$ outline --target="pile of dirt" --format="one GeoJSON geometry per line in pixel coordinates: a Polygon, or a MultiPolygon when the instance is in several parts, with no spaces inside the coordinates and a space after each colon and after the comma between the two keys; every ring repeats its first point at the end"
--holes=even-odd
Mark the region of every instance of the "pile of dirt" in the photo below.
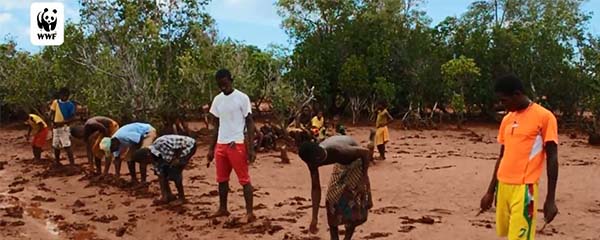
{"type": "Polygon", "coordinates": [[[56,199],[51,197],[48,197],[48,198],[37,195],[35,196],[31,199],[32,201],[49,202],[56,202],[56,199]]]}
{"type": "Polygon", "coordinates": [[[26,179],[20,176],[16,178],[15,179],[10,185],[9,183],[9,187],[16,187],[16,186],[25,184],[29,182],[29,179],[26,179]]]}
{"type": "Polygon", "coordinates": [[[383,214],[394,214],[398,212],[401,208],[396,206],[386,206],[388,207],[377,208],[379,209],[370,210],[372,213],[380,215],[383,214]]]}
{"type": "Polygon", "coordinates": [[[5,212],[4,216],[14,218],[23,218],[23,214],[24,210],[22,207],[18,206],[10,206],[12,207],[7,207],[3,209],[5,212]]]}
{"type": "Polygon", "coordinates": [[[18,187],[16,188],[10,188],[8,192],[10,194],[19,193],[17,192],[22,192],[24,189],[24,187],[18,187]]]}
{"type": "Polygon", "coordinates": [[[372,232],[374,233],[370,233],[367,237],[366,235],[365,239],[371,239],[384,238],[389,236],[393,234],[388,232],[381,233],[383,232],[372,232]]]}
{"type": "Polygon", "coordinates": [[[114,215],[104,215],[100,217],[96,216],[93,217],[89,220],[96,222],[106,223],[110,223],[110,222],[118,220],[118,217],[114,215]]]}
{"type": "Polygon", "coordinates": [[[398,218],[401,219],[403,219],[402,224],[413,224],[418,223],[431,225],[435,223],[437,221],[430,216],[424,216],[420,218],[416,219],[405,216],[402,217],[398,218]]]}

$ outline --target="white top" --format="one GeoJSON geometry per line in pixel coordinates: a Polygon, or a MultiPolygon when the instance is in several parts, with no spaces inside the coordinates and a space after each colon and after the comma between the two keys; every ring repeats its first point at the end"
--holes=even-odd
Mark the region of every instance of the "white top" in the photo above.
{"type": "Polygon", "coordinates": [[[210,112],[212,114],[219,119],[219,126],[217,144],[228,144],[232,142],[240,144],[244,143],[244,132],[246,125],[246,117],[250,114],[252,109],[250,100],[248,96],[242,92],[235,89],[232,93],[228,95],[221,93],[215,97],[211,105],[210,112]]]}

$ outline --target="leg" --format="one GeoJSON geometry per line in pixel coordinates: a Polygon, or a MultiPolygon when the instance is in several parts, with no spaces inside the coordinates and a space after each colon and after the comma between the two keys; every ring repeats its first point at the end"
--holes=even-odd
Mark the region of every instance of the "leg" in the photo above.
{"type": "Polygon", "coordinates": [[[101,158],[95,157],[94,156],[94,161],[96,169],[96,173],[99,174],[101,174],[101,158]]]}
{"type": "Polygon", "coordinates": [[[183,168],[179,169],[176,169],[177,173],[175,177],[174,176],[175,182],[175,183],[178,193],[178,199],[182,201],[183,202],[185,202],[185,195],[183,186],[182,181],[182,174],[183,168]]]}
{"type": "Polygon", "coordinates": [[[147,163],[143,162],[140,162],[139,165],[141,177],[141,183],[146,183],[147,173],[147,163]]]}
{"type": "Polygon", "coordinates": [[[127,164],[128,166],[131,179],[132,184],[133,183],[137,183],[137,180],[135,166],[135,162],[130,160],[131,161],[127,161],[127,164]]]}
{"type": "Polygon", "coordinates": [[[215,151],[215,157],[216,165],[217,177],[219,196],[219,207],[217,212],[212,217],[226,216],[230,215],[227,208],[227,201],[229,189],[229,178],[232,168],[231,164],[230,164],[227,152],[229,147],[228,145],[217,144],[215,151]]]}
{"type": "Polygon", "coordinates": [[[511,200],[511,207],[508,234],[508,240],[532,240],[535,238],[536,226],[536,215],[537,210],[536,206],[537,192],[537,184],[525,184],[523,185],[513,185],[515,190],[511,200]]]}
{"type": "Polygon", "coordinates": [[[55,162],[57,165],[61,165],[60,162],[60,149],[58,148],[54,148],[54,152],[55,162]]]}
{"type": "Polygon", "coordinates": [[[84,139],[86,140],[85,144],[86,146],[86,150],[88,161],[89,164],[92,165],[92,162],[95,157],[93,156],[92,151],[91,140],[90,142],[89,138],[84,139]]]}
{"type": "MultiPolygon", "coordinates": [[[[112,157],[108,156],[104,156],[105,160],[105,167],[103,173],[103,175],[108,175],[109,169],[112,161],[112,157]]],[[[120,168],[120,163],[119,166],[120,168]]]]}
{"type": "Polygon", "coordinates": [[[332,225],[329,226],[330,230],[330,239],[333,240],[339,240],[339,235],[338,226],[332,225]]]}
{"type": "MultiPolygon", "coordinates": [[[[114,163],[115,169],[115,173],[118,178],[120,175],[120,174],[122,159],[120,157],[117,160],[116,158],[114,163]]],[[[108,169],[107,167],[105,171],[108,173],[108,169]]],[[[110,161],[109,159],[108,161],[110,161]]]]}
{"type": "Polygon", "coordinates": [[[227,201],[229,189],[229,185],[228,182],[221,182],[218,184],[219,196],[219,208],[217,212],[212,217],[229,216],[230,214],[227,209],[227,201]]]}
{"type": "Polygon", "coordinates": [[[33,145],[33,149],[34,161],[40,161],[41,159],[42,148],[34,146],[33,145]]]}
{"type": "Polygon", "coordinates": [[[356,226],[352,224],[347,224],[345,227],[345,235],[344,240],[351,240],[356,226]]]}
{"type": "Polygon", "coordinates": [[[243,189],[246,206],[247,216],[248,222],[251,222],[255,220],[255,217],[253,213],[253,190],[252,186],[250,182],[250,177],[248,172],[247,153],[246,146],[243,144],[236,144],[234,148],[227,148],[229,158],[233,168],[239,180],[240,185],[242,185],[243,189]]]}
{"type": "Polygon", "coordinates": [[[74,165],[75,164],[74,159],[72,148],[69,146],[70,147],[66,147],[65,149],[67,153],[70,165],[74,165]]]}
{"type": "Polygon", "coordinates": [[[253,213],[253,188],[251,184],[249,183],[243,186],[243,191],[246,207],[247,214],[248,218],[248,222],[253,222],[256,218],[253,213]]]}
{"type": "Polygon", "coordinates": [[[59,129],[55,128],[56,129],[52,129],[52,147],[54,151],[55,164],[60,165],[60,150],[61,144],[59,138],[59,129]]]}
{"type": "Polygon", "coordinates": [[[379,152],[381,159],[381,160],[385,160],[385,144],[381,144],[377,146],[377,148],[379,152]]]}
{"type": "Polygon", "coordinates": [[[504,237],[508,236],[510,220],[510,200],[512,196],[512,192],[513,190],[510,185],[506,185],[502,183],[498,183],[496,190],[496,232],[499,237],[504,237]]]}
{"type": "Polygon", "coordinates": [[[168,202],[172,200],[173,199],[173,195],[169,185],[168,178],[168,177],[163,174],[162,174],[160,175],[159,176],[159,180],[161,187],[161,191],[163,195],[163,199],[168,202]]]}

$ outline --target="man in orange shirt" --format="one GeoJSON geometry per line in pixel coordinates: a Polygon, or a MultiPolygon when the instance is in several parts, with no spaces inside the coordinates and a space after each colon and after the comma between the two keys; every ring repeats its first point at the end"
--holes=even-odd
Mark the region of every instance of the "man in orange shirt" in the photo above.
{"type": "Polygon", "coordinates": [[[545,161],[547,165],[548,189],[543,211],[546,224],[552,222],[558,212],[555,202],[555,194],[558,172],[557,146],[558,142],[557,121],[554,115],[548,110],[530,100],[524,93],[523,83],[515,75],[507,75],[496,80],[495,90],[497,95],[509,113],[503,119],[499,129],[498,140],[501,145],[500,157],[496,164],[491,182],[485,195],[481,200],[480,206],[482,212],[490,209],[494,200],[494,192],[496,196],[496,224],[497,234],[510,240],[524,239],[533,240],[535,236],[535,220],[537,209],[537,201],[538,183],[545,161]]]}

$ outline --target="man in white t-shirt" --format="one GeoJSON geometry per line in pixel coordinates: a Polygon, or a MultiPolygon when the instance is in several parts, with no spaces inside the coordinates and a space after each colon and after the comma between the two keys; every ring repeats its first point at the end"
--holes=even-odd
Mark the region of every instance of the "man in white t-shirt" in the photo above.
{"type": "Polygon", "coordinates": [[[215,126],[214,133],[207,157],[208,159],[207,168],[215,157],[216,161],[217,178],[219,194],[219,209],[213,217],[226,216],[230,214],[227,209],[227,198],[229,190],[229,179],[231,171],[234,170],[238,178],[239,182],[243,187],[243,191],[246,204],[247,218],[248,222],[254,221],[255,217],[253,213],[253,191],[248,170],[248,161],[253,162],[256,156],[255,151],[251,143],[254,138],[255,127],[251,111],[251,103],[249,97],[241,91],[234,89],[232,85],[233,79],[230,72],[224,68],[216,72],[216,80],[219,87],[222,92],[214,98],[209,112],[216,118],[213,122],[215,126]],[[248,140],[245,141],[244,131],[247,130],[247,136],[248,140]]]}

